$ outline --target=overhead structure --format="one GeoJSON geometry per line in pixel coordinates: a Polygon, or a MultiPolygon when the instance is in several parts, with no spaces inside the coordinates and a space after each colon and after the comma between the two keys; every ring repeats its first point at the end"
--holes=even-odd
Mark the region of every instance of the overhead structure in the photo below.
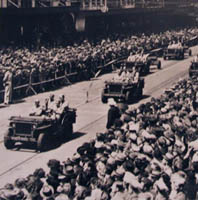
{"type": "Polygon", "coordinates": [[[191,4],[196,4],[196,0],[173,0],[175,1],[167,0],[115,0],[0,0],[0,8],[38,8],[59,7],[69,7],[74,5],[78,5],[79,6],[81,10],[100,10],[103,12],[108,10],[109,9],[113,9],[118,8],[122,9],[133,8],[157,8],[169,6],[183,7],[188,6],[191,4]]]}

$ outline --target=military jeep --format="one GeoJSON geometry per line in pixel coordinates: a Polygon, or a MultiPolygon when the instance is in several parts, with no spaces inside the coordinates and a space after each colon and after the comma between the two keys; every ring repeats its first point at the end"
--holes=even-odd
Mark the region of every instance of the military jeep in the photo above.
{"type": "Polygon", "coordinates": [[[127,82],[119,81],[121,82],[107,81],[106,80],[105,85],[101,95],[101,100],[103,103],[107,103],[108,98],[113,98],[116,100],[120,99],[124,101],[129,103],[133,101],[135,101],[142,98],[144,85],[144,78],[140,78],[139,82],[137,83],[127,82]]]}
{"type": "Polygon", "coordinates": [[[127,69],[132,70],[133,67],[137,67],[135,68],[138,69],[139,73],[140,76],[144,76],[148,74],[149,74],[150,70],[150,62],[137,62],[125,61],[126,65],[126,67],[127,69]]]}
{"type": "Polygon", "coordinates": [[[157,66],[157,69],[161,69],[161,61],[159,60],[157,55],[156,52],[152,51],[148,54],[147,54],[146,58],[148,63],[149,63],[150,66],[153,65],[157,66]]]}
{"type": "Polygon", "coordinates": [[[15,147],[15,143],[20,142],[20,143],[31,144],[35,144],[36,146],[37,151],[41,151],[40,152],[44,151],[48,149],[50,145],[50,141],[57,141],[61,142],[62,141],[68,137],[73,133],[73,125],[76,121],[76,109],[68,108],[68,110],[64,112],[61,116],[59,120],[54,120],[50,118],[33,116],[34,117],[29,117],[13,116],[9,119],[10,121],[8,129],[4,136],[4,144],[7,149],[11,149],[15,147]]]}
{"type": "Polygon", "coordinates": [[[172,58],[173,59],[177,59],[177,60],[181,59],[185,59],[184,58],[185,51],[184,48],[166,48],[164,51],[163,56],[164,60],[172,58]]]}

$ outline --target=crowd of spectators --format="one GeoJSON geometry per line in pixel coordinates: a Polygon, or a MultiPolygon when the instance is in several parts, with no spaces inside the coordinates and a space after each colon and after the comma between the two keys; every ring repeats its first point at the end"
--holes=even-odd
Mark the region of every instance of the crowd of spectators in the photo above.
{"type": "MultiPolygon", "coordinates": [[[[88,39],[72,45],[62,46],[52,48],[42,47],[36,50],[31,50],[27,48],[4,48],[0,49],[0,81],[3,77],[3,69],[8,67],[13,69],[13,83],[14,87],[20,86],[26,84],[32,83],[36,92],[40,92],[54,88],[59,87],[68,83],[68,79],[64,79],[64,75],[68,76],[70,73],[69,81],[76,81],[88,79],[94,76],[97,71],[99,66],[103,66],[113,60],[122,57],[128,57],[131,52],[136,53],[140,51],[147,51],[166,46],[171,42],[180,40],[182,42],[187,41],[198,33],[198,28],[189,28],[187,29],[166,31],[162,33],[146,35],[144,34],[133,35],[127,34],[112,34],[112,36],[104,39],[100,38],[90,42],[88,39]],[[48,81],[42,84],[35,84],[44,81],[48,81]]],[[[15,96],[19,97],[25,94],[25,89],[21,88],[14,93],[15,96]]],[[[0,86],[0,90],[4,89],[2,84],[0,86]]]]}
{"type": "Polygon", "coordinates": [[[194,78],[180,80],[169,89],[166,89],[162,95],[158,98],[152,98],[149,102],[142,104],[137,108],[129,108],[126,106],[119,106],[121,117],[104,133],[97,133],[95,139],[85,143],[79,147],[74,155],[63,162],[53,159],[49,160],[47,164],[49,171],[47,172],[40,168],[35,170],[34,173],[25,178],[19,178],[12,184],[7,184],[0,191],[0,200],[23,199],[28,199],[63,200],[69,199],[96,200],[137,199],[141,200],[146,199],[167,199],[174,200],[197,199],[198,185],[198,142],[197,138],[198,118],[198,80],[194,78]]]}

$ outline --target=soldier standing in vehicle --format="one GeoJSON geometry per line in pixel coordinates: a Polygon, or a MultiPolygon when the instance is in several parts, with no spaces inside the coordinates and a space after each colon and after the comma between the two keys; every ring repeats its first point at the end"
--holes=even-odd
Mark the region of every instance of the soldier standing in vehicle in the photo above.
{"type": "Polygon", "coordinates": [[[65,94],[64,96],[63,94],[59,96],[60,104],[60,105],[62,109],[62,113],[67,109],[69,108],[69,103],[66,99],[65,101],[65,94]]]}
{"type": "Polygon", "coordinates": [[[51,117],[53,119],[59,121],[61,117],[62,113],[61,103],[60,100],[57,100],[53,110],[53,113],[51,117]]]}
{"type": "Polygon", "coordinates": [[[13,74],[11,68],[7,69],[7,70],[4,75],[3,82],[5,88],[4,99],[4,104],[7,105],[11,103],[12,101],[12,91],[13,87],[12,89],[13,85],[12,87],[13,78],[13,74]]]}
{"type": "Polygon", "coordinates": [[[48,111],[51,112],[53,111],[55,104],[54,98],[54,94],[50,94],[48,104],[48,111]]]}

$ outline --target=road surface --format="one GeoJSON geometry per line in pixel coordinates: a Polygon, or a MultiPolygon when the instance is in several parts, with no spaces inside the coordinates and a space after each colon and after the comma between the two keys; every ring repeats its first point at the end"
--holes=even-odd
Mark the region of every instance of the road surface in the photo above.
{"type": "MultiPolygon", "coordinates": [[[[7,128],[9,117],[13,115],[19,115],[23,116],[28,114],[35,99],[40,99],[42,103],[46,97],[49,97],[50,92],[39,94],[35,96],[29,97],[8,107],[0,107],[0,114],[1,118],[0,123],[0,174],[0,187],[4,186],[7,183],[13,183],[16,178],[25,177],[31,173],[37,168],[43,167],[47,171],[48,169],[46,165],[49,159],[56,159],[63,161],[70,157],[75,153],[78,146],[94,138],[97,132],[101,132],[105,131],[106,119],[108,108],[107,104],[102,104],[100,97],[101,91],[105,81],[113,77],[114,73],[106,74],[92,81],[86,81],[74,84],[60,89],[53,92],[57,99],[60,94],[64,94],[69,101],[71,107],[77,108],[77,120],[74,126],[74,137],[69,141],[56,148],[43,153],[37,153],[32,149],[22,149],[6,150],[3,144],[3,135],[7,128]],[[87,98],[86,93],[89,89],[89,94],[88,103],[86,103],[87,98]]],[[[148,101],[152,97],[158,97],[165,89],[170,87],[173,83],[178,81],[181,78],[188,76],[188,68],[192,57],[191,57],[181,61],[168,60],[170,61],[162,61],[162,69],[160,70],[153,66],[150,74],[145,77],[144,98],[136,104],[130,105],[136,107],[141,103],[148,101]]],[[[193,47],[193,54],[196,54],[198,47],[193,47]]]]}

